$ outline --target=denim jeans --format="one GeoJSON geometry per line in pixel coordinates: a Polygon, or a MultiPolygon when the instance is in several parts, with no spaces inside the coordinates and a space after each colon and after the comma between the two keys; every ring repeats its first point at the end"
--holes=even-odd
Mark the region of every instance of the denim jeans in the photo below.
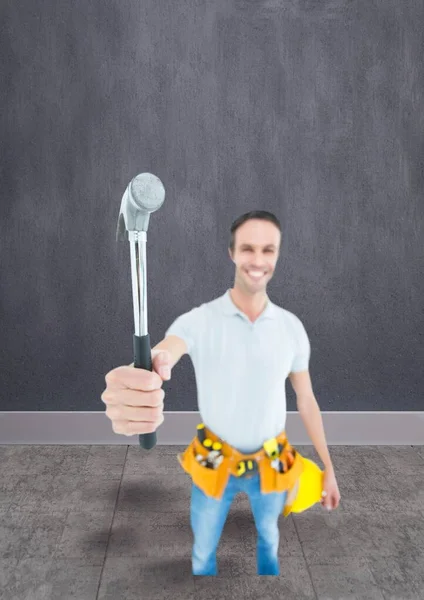
{"type": "Polygon", "coordinates": [[[194,540],[192,551],[192,569],[193,575],[217,575],[217,562],[216,555],[218,546],[230,507],[235,496],[239,492],[244,491],[248,496],[257,532],[257,575],[279,575],[279,563],[278,558],[279,536],[278,519],[284,507],[287,491],[276,493],[262,494],[260,490],[260,480],[258,473],[253,476],[247,477],[237,477],[231,474],[221,500],[217,500],[204,494],[200,488],[192,484],[190,517],[194,540]]]}

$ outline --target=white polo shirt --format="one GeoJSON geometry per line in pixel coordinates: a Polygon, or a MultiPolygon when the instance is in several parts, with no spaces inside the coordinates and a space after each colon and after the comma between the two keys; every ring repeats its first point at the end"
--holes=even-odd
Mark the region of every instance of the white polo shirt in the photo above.
{"type": "Polygon", "coordinates": [[[285,382],[290,372],[304,371],[309,369],[310,347],[308,336],[300,319],[292,313],[268,301],[266,308],[254,323],[232,302],[229,288],[224,295],[194,308],[178,317],[166,331],[165,336],[176,335],[186,342],[195,373],[199,412],[203,423],[222,439],[244,453],[256,452],[266,440],[279,434],[285,428],[286,416],[286,399],[285,382]]]}

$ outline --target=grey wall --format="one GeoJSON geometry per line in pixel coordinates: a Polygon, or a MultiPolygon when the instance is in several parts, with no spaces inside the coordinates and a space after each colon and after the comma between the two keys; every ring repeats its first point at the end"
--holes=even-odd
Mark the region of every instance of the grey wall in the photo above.
{"type": "MultiPolygon", "coordinates": [[[[167,192],[166,204],[151,217],[147,250],[149,326],[153,346],[161,340],[167,327],[178,315],[225,292],[233,283],[234,269],[227,252],[231,222],[252,208],[269,210],[281,218],[284,240],[276,274],[269,287],[271,300],[300,316],[309,334],[312,348],[310,371],[321,410],[423,410],[424,369],[423,318],[424,277],[423,206],[424,96],[423,56],[424,6],[422,1],[310,1],[192,0],[176,1],[10,0],[2,3],[1,163],[1,280],[0,409],[6,411],[104,411],[100,398],[109,369],[132,362],[133,316],[128,242],[117,247],[115,233],[121,197],[127,184],[137,173],[148,171],[161,177],[167,192]]],[[[184,356],[165,387],[168,410],[197,410],[194,371],[189,356],[184,356]]],[[[295,408],[293,391],[287,381],[289,411],[295,408]]]]}

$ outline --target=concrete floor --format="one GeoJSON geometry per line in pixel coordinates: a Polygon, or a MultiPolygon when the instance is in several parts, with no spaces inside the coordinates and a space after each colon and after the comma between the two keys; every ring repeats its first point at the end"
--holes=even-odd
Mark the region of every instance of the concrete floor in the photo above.
{"type": "MultiPolygon", "coordinates": [[[[0,600],[192,600],[202,598],[214,599],[297,600],[424,600],[424,446],[374,447],[335,446],[330,449],[342,498],[338,510],[328,514],[319,504],[304,513],[280,519],[280,549],[281,575],[277,577],[256,576],[255,531],[247,496],[237,496],[230,510],[218,552],[219,577],[193,577],[191,571],[191,533],[189,517],[190,481],[175,459],[180,446],[158,446],[148,453],[135,446],[0,446],[0,600]]],[[[312,446],[296,446],[301,453],[321,464],[312,446]]]]}

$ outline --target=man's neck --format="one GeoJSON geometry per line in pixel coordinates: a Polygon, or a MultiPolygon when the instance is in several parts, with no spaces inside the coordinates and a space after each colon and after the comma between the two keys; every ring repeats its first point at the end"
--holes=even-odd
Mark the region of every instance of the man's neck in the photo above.
{"type": "Polygon", "coordinates": [[[230,291],[231,298],[233,302],[237,307],[252,320],[256,319],[265,309],[269,299],[266,293],[255,294],[251,296],[247,296],[236,288],[231,288],[230,291]]]}

